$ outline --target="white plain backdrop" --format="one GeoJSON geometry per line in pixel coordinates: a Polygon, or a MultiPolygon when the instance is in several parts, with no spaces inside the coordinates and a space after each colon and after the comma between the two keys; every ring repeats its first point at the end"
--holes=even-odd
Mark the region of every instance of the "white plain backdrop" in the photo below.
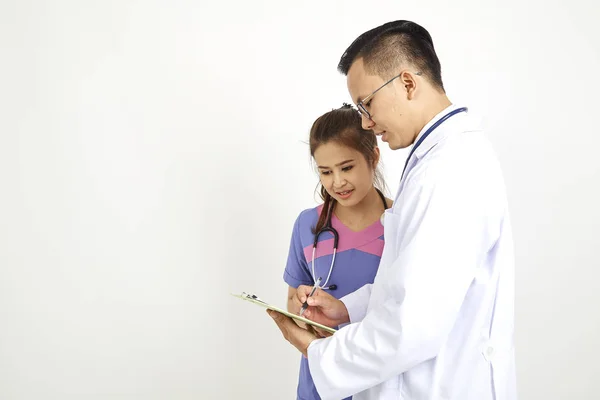
{"type": "MultiPolygon", "coordinates": [[[[518,384],[521,399],[598,399],[600,343],[599,234],[600,179],[598,109],[600,58],[599,6],[593,0],[484,2],[472,0],[416,2],[372,1],[84,1],[0,0],[0,399],[294,399],[300,355],[287,343],[262,309],[230,297],[229,292],[253,291],[268,301],[284,306],[287,288],[282,279],[293,221],[301,210],[317,205],[316,180],[306,144],[311,123],[321,114],[350,101],[343,77],[335,69],[342,52],[360,33],[392,19],[411,19],[425,26],[433,36],[449,97],[482,117],[504,167],[515,233],[517,264],[516,332],[518,384]]],[[[392,152],[383,144],[383,159],[390,195],[395,192],[407,151],[392,152]]]]}

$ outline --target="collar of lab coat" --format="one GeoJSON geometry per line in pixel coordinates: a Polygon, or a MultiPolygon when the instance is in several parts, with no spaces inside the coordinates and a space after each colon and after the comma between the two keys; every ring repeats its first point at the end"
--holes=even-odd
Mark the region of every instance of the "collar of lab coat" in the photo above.
{"type": "MultiPolygon", "coordinates": [[[[460,114],[452,117],[437,127],[419,146],[413,154],[419,159],[425,154],[444,137],[444,133],[448,131],[449,123],[452,119],[458,118],[460,114]]],[[[452,111],[461,107],[463,107],[454,104],[452,104],[433,117],[422,129],[419,133],[414,143],[417,143],[418,141],[430,127],[447,114],[452,111]]]]}

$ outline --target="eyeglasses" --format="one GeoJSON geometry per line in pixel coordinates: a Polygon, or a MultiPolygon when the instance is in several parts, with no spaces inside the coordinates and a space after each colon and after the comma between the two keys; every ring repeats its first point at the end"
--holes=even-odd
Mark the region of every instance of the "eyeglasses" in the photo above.
{"type": "MultiPolygon", "coordinates": [[[[371,119],[371,115],[364,104],[372,99],[372,98],[377,92],[390,83],[394,80],[402,75],[402,73],[399,74],[393,77],[378,88],[369,95],[363,99],[357,104],[357,108],[359,113],[361,116],[365,116],[367,119],[371,119]]],[[[414,73],[419,76],[423,73],[419,72],[414,73]]]]}

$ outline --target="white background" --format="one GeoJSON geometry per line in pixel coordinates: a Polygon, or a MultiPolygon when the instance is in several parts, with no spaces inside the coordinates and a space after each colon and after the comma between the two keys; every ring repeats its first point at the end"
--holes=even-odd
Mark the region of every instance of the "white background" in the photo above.
{"type": "MultiPolygon", "coordinates": [[[[48,1],[0,0],[0,399],[294,399],[300,354],[286,343],[263,310],[230,297],[229,292],[254,291],[264,299],[284,306],[287,288],[282,279],[292,225],[299,211],[316,205],[316,182],[306,142],[313,119],[349,100],[344,77],[335,70],[341,54],[358,34],[392,19],[411,19],[425,26],[433,35],[449,97],[483,117],[505,171],[517,247],[516,339],[520,399],[597,399],[600,349],[599,234],[600,178],[598,112],[600,57],[599,8],[590,1],[387,1],[125,1],[48,1]]],[[[391,196],[395,191],[407,151],[392,152],[383,144],[383,160],[391,196]]]]}

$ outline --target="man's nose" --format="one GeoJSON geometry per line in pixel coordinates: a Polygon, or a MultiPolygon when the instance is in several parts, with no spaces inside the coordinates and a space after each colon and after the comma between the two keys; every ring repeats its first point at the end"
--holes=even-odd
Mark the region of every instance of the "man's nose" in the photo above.
{"type": "Polygon", "coordinates": [[[372,130],[375,125],[375,122],[364,114],[361,114],[361,122],[363,129],[368,130],[372,130]]]}

